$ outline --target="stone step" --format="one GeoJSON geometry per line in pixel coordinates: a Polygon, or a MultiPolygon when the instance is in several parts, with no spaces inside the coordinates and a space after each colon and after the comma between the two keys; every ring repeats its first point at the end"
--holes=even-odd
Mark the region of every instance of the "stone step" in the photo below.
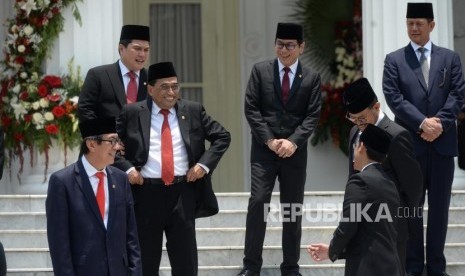
{"type": "MultiPolygon", "coordinates": [[[[45,212],[45,201],[46,195],[0,195],[0,212],[45,212]]],[[[340,204],[343,200],[344,191],[317,191],[313,192],[305,192],[304,204],[310,204],[308,209],[313,208],[326,204],[340,204]]],[[[216,193],[218,200],[220,210],[243,210],[247,209],[250,193],[216,193]]],[[[465,207],[465,190],[454,190],[452,193],[450,207],[465,207]]],[[[279,201],[279,193],[273,193],[271,202],[277,204],[279,201]]]]}
{"type": "MultiPolygon", "coordinates": [[[[310,264],[300,265],[300,273],[304,276],[344,276],[344,260],[339,260],[332,264],[310,264]]],[[[241,267],[239,264],[234,266],[199,266],[199,276],[228,276],[235,275],[240,271],[241,267]]],[[[22,269],[14,268],[8,268],[8,275],[13,276],[54,276],[53,272],[51,268],[26,268],[22,269]]],[[[451,275],[465,275],[465,262],[447,263],[447,272],[451,275]]],[[[260,276],[275,276],[280,274],[278,265],[272,265],[268,266],[263,266],[260,276]]],[[[162,276],[171,276],[170,267],[161,267],[159,275],[162,276]]]]}
{"type": "MultiPolygon", "coordinates": [[[[198,254],[199,266],[210,267],[219,265],[228,267],[235,266],[240,266],[242,263],[244,246],[225,246],[223,247],[198,247],[198,254]]],[[[46,267],[52,267],[51,260],[49,254],[48,248],[20,248],[16,249],[5,249],[8,267],[15,269],[37,268],[46,267]]],[[[282,261],[282,251],[280,246],[265,246],[263,250],[263,258],[264,266],[279,266],[282,261]]],[[[465,254],[465,243],[459,244],[446,244],[445,251],[445,255],[448,263],[454,263],[463,261],[463,254],[465,254]]],[[[301,254],[300,263],[304,265],[311,265],[316,264],[308,255],[305,249],[305,244],[301,248],[301,254]]],[[[161,267],[170,267],[168,256],[165,248],[163,248],[161,267]]],[[[333,264],[329,261],[325,261],[318,264],[324,264],[328,265],[333,264]]]]}
{"type": "MultiPolygon", "coordinates": [[[[45,212],[0,212],[0,230],[15,230],[46,229],[46,219],[45,212]]],[[[206,228],[245,227],[247,210],[221,210],[217,215],[210,217],[195,220],[197,228],[206,228]]],[[[302,226],[336,226],[340,219],[340,212],[342,205],[339,204],[329,208],[321,209],[307,209],[303,210],[303,215],[302,226]]],[[[449,212],[449,224],[465,224],[465,207],[450,207],[449,212]]],[[[276,209],[279,205],[272,206],[268,219],[268,226],[273,227],[277,227],[282,225],[282,221],[280,218],[280,211],[276,209]]],[[[427,222],[427,213],[428,207],[424,207],[424,218],[427,222]]]]}

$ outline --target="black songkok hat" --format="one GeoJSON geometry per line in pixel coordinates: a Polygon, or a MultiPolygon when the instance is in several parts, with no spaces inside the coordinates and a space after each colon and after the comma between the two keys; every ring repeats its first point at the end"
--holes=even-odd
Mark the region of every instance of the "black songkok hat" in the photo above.
{"type": "Polygon", "coordinates": [[[81,137],[84,138],[92,136],[97,136],[105,134],[116,133],[116,127],[115,118],[111,117],[107,117],[109,118],[102,118],[92,119],[80,122],[79,124],[79,128],[81,133],[81,137]]]}
{"type": "Polygon", "coordinates": [[[376,95],[370,84],[366,78],[362,78],[355,81],[347,87],[343,94],[343,102],[346,108],[350,113],[355,114],[360,112],[369,107],[371,103],[377,99],[376,95]]]}
{"type": "Polygon", "coordinates": [[[136,25],[124,25],[121,30],[120,41],[123,40],[142,40],[151,42],[150,41],[150,31],[148,26],[136,25]]]}
{"type": "Polygon", "coordinates": [[[277,27],[276,38],[277,39],[294,39],[299,41],[303,41],[304,40],[303,35],[303,29],[301,25],[293,23],[278,23],[277,27]]]}
{"type": "Polygon", "coordinates": [[[364,130],[360,136],[360,141],[364,143],[365,147],[381,154],[387,154],[389,149],[390,143],[392,138],[387,132],[380,128],[371,124],[367,124],[366,128],[364,130]]]}
{"type": "Polygon", "coordinates": [[[407,7],[407,11],[406,18],[425,18],[430,19],[428,18],[434,19],[433,8],[433,7],[432,3],[408,3],[407,7]]]}
{"type": "Polygon", "coordinates": [[[162,78],[177,77],[177,75],[173,65],[172,62],[162,62],[154,64],[153,64],[149,67],[148,76],[148,83],[153,83],[157,80],[162,78]]]}

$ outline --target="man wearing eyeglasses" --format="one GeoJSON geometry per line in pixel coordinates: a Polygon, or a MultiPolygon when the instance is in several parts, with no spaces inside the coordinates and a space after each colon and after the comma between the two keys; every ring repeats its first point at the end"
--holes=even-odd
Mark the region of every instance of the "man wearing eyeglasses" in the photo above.
{"type": "MultiPolygon", "coordinates": [[[[280,202],[292,210],[301,210],[303,202],[306,178],[307,156],[307,141],[318,123],[320,115],[321,104],[320,77],[318,73],[303,65],[299,59],[304,50],[305,45],[302,26],[294,23],[278,23],[274,47],[276,55],[275,59],[258,63],[254,65],[245,93],[245,115],[252,133],[251,157],[251,194],[248,207],[243,265],[243,270],[237,275],[244,276],[259,275],[262,265],[262,253],[265,234],[268,209],[265,204],[269,204],[276,179],[279,179],[280,193],[280,202]]],[[[298,262],[300,257],[301,228],[302,216],[298,211],[290,215],[289,222],[283,222],[283,234],[282,238],[283,260],[280,267],[282,275],[291,276],[300,275],[298,262]]]]}
{"type": "MultiPolygon", "coordinates": [[[[389,149],[386,159],[382,162],[383,168],[392,179],[396,185],[400,200],[400,207],[397,211],[396,215],[397,219],[397,250],[401,266],[401,270],[405,272],[406,250],[406,245],[409,238],[409,223],[414,216],[422,215],[422,209],[418,208],[420,203],[423,185],[423,177],[418,163],[415,157],[411,135],[408,131],[391,120],[381,110],[381,106],[376,95],[369,82],[365,77],[352,82],[343,93],[343,101],[347,111],[347,118],[356,125],[351,129],[349,137],[349,145],[356,146],[360,135],[369,124],[375,125],[387,132],[393,137],[389,149]]],[[[349,150],[349,177],[357,172],[354,167],[354,151],[352,147],[349,150]]]]}
{"type": "Polygon", "coordinates": [[[133,205],[133,200],[129,182],[125,173],[115,168],[110,166],[114,161],[116,153],[123,148],[116,132],[115,118],[101,118],[80,122],[79,126],[83,140],[81,147],[82,155],[77,162],[63,169],[52,174],[50,178],[46,202],[47,234],[54,275],[73,275],[87,276],[92,275],[113,276],[142,275],[141,255],[140,251],[133,205]]]}
{"type": "Polygon", "coordinates": [[[430,35],[435,26],[433,7],[432,3],[407,3],[406,26],[410,42],[407,46],[386,55],[384,66],[383,83],[383,90],[387,103],[395,116],[395,121],[409,131],[412,136],[416,156],[424,176],[424,188],[421,200],[422,207],[425,200],[426,190],[428,195],[428,208],[427,233],[424,239],[423,218],[414,219],[415,238],[409,240],[407,250],[407,271],[409,275],[422,275],[425,262],[428,275],[446,275],[446,261],[444,250],[447,232],[449,207],[455,167],[454,158],[457,154],[457,135],[456,120],[464,101],[465,85],[460,58],[457,53],[432,43],[430,35]]]}
{"type": "Polygon", "coordinates": [[[159,275],[159,269],[162,253],[164,232],[166,237],[166,246],[173,276],[196,276],[198,272],[197,249],[195,231],[195,218],[211,216],[218,212],[218,203],[212,189],[211,175],[230,144],[230,134],[216,121],[210,117],[200,103],[180,99],[180,88],[176,72],[171,62],[162,62],[149,66],[148,91],[150,98],[145,101],[127,105],[117,121],[117,130],[125,145],[125,159],[118,160],[115,165],[127,173],[131,184],[135,202],[135,210],[142,255],[143,275],[159,275]],[[204,148],[206,140],[210,144],[209,149],[204,148]]]}

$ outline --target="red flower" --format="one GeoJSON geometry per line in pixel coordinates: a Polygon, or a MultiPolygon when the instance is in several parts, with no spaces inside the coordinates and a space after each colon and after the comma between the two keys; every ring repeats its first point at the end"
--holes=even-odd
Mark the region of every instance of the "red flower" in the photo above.
{"type": "Polygon", "coordinates": [[[25,61],[24,57],[20,56],[18,56],[17,58],[16,56],[15,62],[21,65],[25,63],[25,61]]]}
{"type": "Polygon", "coordinates": [[[14,139],[17,141],[22,141],[24,139],[24,135],[21,133],[15,133],[14,135],[14,139]]]}
{"type": "Polygon", "coordinates": [[[24,115],[24,121],[27,122],[31,122],[32,120],[32,115],[28,114],[24,115]]]}
{"type": "Polygon", "coordinates": [[[53,95],[49,95],[46,97],[50,100],[49,101],[53,102],[57,102],[61,100],[61,96],[58,94],[51,94],[53,95]]]}
{"type": "Polygon", "coordinates": [[[52,8],[51,12],[55,15],[60,13],[60,9],[57,7],[53,7],[55,8],[52,8]]]}
{"type": "Polygon", "coordinates": [[[3,127],[6,128],[11,124],[12,120],[11,118],[6,116],[2,116],[1,120],[2,122],[3,127]]]}
{"type": "Polygon", "coordinates": [[[55,106],[52,110],[52,112],[56,118],[58,118],[62,117],[66,113],[65,109],[61,106],[55,106]]]}
{"type": "Polygon", "coordinates": [[[48,87],[54,88],[58,88],[62,86],[62,81],[60,77],[52,75],[48,75],[43,78],[43,82],[44,82],[50,86],[48,87]]]}
{"type": "Polygon", "coordinates": [[[45,130],[48,134],[55,135],[57,134],[59,129],[58,130],[58,126],[54,124],[49,124],[45,126],[45,130]]]}
{"type": "Polygon", "coordinates": [[[20,100],[24,101],[27,100],[28,96],[29,98],[29,93],[28,95],[27,91],[22,91],[24,92],[21,92],[19,96],[20,100]]]}
{"type": "Polygon", "coordinates": [[[38,86],[38,93],[41,98],[42,96],[42,98],[47,96],[48,94],[48,90],[46,86],[42,84],[38,86]]]}

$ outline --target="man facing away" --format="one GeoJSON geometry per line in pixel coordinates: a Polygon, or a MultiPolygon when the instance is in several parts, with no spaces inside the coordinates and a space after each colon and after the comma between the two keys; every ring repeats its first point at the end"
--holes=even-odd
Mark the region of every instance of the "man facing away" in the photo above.
{"type": "Polygon", "coordinates": [[[389,150],[391,136],[383,130],[369,123],[360,136],[359,140],[354,145],[354,169],[360,172],[350,176],[345,188],[342,217],[329,245],[322,243],[316,243],[308,246],[307,251],[315,261],[346,259],[345,270],[345,276],[366,276],[370,275],[389,276],[402,276],[406,274],[401,270],[396,247],[397,239],[396,220],[395,215],[399,205],[399,197],[394,183],[381,166],[389,150]]]}
{"type": "Polygon", "coordinates": [[[120,39],[118,47],[120,58],[116,63],[99,66],[89,70],[87,74],[79,97],[78,112],[79,119],[81,122],[101,117],[118,117],[123,107],[128,103],[145,100],[147,96],[147,72],[144,66],[149,56],[150,42],[150,34],[149,27],[138,25],[124,25],[121,30],[120,39]]]}
{"type": "Polygon", "coordinates": [[[383,79],[383,90],[386,101],[395,116],[395,122],[409,131],[412,136],[416,157],[420,165],[424,179],[424,189],[421,201],[423,207],[426,191],[428,192],[428,212],[426,241],[423,236],[423,217],[413,218],[412,223],[414,235],[408,242],[406,268],[408,275],[421,275],[424,268],[426,242],[426,264],[428,276],[446,275],[446,262],[444,251],[448,222],[448,213],[455,167],[454,158],[457,154],[457,139],[456,118],[463,104],[465,89],[465,84],[459,55],[451,50],[437,46],[429,39],[435,25],[432,3],[408,3],[406,25],[410,43],[405,47],[388,54],[385,59],[383,79]]]}
{"type": "Polygon", "coordinates": [[[125,145],[125,159],[119,159],[114,165],[127,172],[131,184],[135,202],[135,210],[142,255],[143,275],[158,276],[162,252],[164,232],[166,237],[166,246],[171,266],[172,276],[196,276],[198,272],[197,249],[195,231],[195,218],[215,215],[218,211],[218,204],[212,189],[211,175],[230,144],[230,134],[216,121],[211,118],[200,103],[180,99],[180,85],[172,62],[162,62],[149,66],[148,87],[149,99],[125,106],[117,122],[117,130],[125,145]],[[204,148],[207,140],[210,144],[209,149],[204,148]]]}
{"type": "Polygon", "coordinates": [[[353,145],[357,143],[359,136],[369,124],[375,125],[389,133],[392,138],[386,159],[382,163],[383,168],[395,183],[400,197],[400,208],[396,211],[398,236],[397,237],[397,249],[402,271],[405,271],[406,249],[407,240],[409,239],[409,223],[414,216],[422,216],[422,210],[419,206],[423,190],[423,177],[418,163],[415,157],[411,134],[405,129],[389,119],[381,110],[381,105],[378,101],[377,97],[370,84],[366,78],[362,78],[355,81],[344,91],[343,98],[344,104],[348,112],[346,117],[356,125],[351,129],[349,137],[349,177],[356,172],[353,166],[354,159],[353,150],[353,145]]]}
{"type": "Polygon", "coordinates": [[[82,155],[77,162],[52,174],[50,178],[46,202],[47,232],[48,241],[54,274],[62,276],[128,276],[142,276],[141,258],[133,205],[133,200],[129,182],[125,173],[108,165],[113,163],[117,151],[122,149],[115,127],[115,118],[100,118],[83,122],[79,125],[83,141],[81,147],[82,155]]]}
{"type": "MultiPolygon", "coordinates": [[[[262,254],[268,209],[264,206],[270,203],[272,193],[277,177],[279,182],[281,204],[292,209],[302,208],[306,178],[307,158],[307,141],[318,123],[321,107],[320,76],[314,71],[300,62],[299,57],[303,52],[305,45],[302,26],[292,23],[278,23],[274,48],[276,53],[276,59],[258,63],[254,65],[247,87],[245,97],[245,115],[252,133],[251,157],[251,195],[249,201],[247,217],[243,269],[237,276],[250,276],[259,275],[263,263],[262,254]]],[[[300,275],[298,262],[300,257],[301,228],[302,216],[294,213],[290,222],[283,222],[282,246],[283,252],[283,261],[280,267],[282,275],[289,276],[300,275]]]]}

